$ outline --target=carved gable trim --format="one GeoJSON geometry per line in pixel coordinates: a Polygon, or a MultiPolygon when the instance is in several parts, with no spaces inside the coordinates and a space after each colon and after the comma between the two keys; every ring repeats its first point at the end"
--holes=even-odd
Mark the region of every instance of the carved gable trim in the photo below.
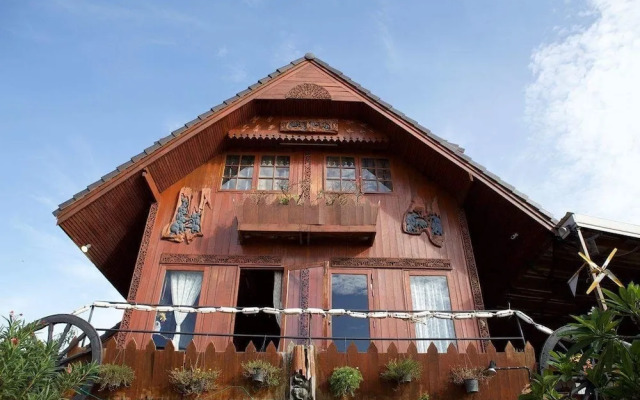
{"type": "Polygon", "coordinates": [[[225,255],[203,254],[184,254],[162,253],[160,261],[161,264],[181,264],[204,265],[234,265],[238,264],[245,265],[281,265],[282,261],[282,258],[278,256],[262,255],[225,255]]]}
{"type": "Polygon", "coordinates": [[[292,88],[285,96],[285,98],[298,99],[326,99],[330,100],[331,96],[327,90],[321,86],[315,84],[309,83],[302,83],[292,88]]]}
{"type": "Polygon", "coordinates": [[[375,267],[396,269],[426,269],[451,270],[452,268],[450,260],[446,259],[428,259],[406,258],[333,258],[331,261],[331,266],[337,268],[368,268],[375,267]]]}

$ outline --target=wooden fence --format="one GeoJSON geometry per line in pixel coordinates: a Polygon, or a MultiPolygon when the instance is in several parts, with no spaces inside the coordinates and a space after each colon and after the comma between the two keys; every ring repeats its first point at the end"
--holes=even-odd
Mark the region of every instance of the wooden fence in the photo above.
{"type": "MultiPolygon", "coordinates": [[[[466,353],[459,353],[452,344],[446,353],[438,353],[433,344],[426,353],[417,353],[415,345],[411,344],[407,352],[399,354],[394,344],[390,345],[387,352],[379,352],[373,342],[366,353],[358,353],[356,346],[352,344],[345,353],[339,353],[332,343],[327,350],[317,352],[315,358],[317,386],[316,400],[334,399],[329,392],[328,379],[335,367],[347,365],[359,368],[363,375],[364,380],[354,399],[396,399],[417,400],[421,393],[428,392],[432,400],[451,399],[516,399],[528,381],[527,370],[499,370],[496,376],[487,382],[480,385],[480,393],[467,395],[463,388],[449,383],[449,370],[455,366],[487,366],[492,359],[498,367],[519,366],[534,368],[535,360],[533,348],[528,344],[523,351],[518,351],[509,343],[503,352],[498,352],[489,344],[485,352],[477,352],[475,345],[468,345],[466,353]],[[424,366],[420,380],[397,387],[381,379],[380,374],[389,360],[407,357],[415,358],[424,366]]],[[[156,349],[153,341],[140,350],[132,339],[124,349],[118,349],[114,341],[109,341],[104,350],[103,363],[127,364],[134,369],[136,376],[131,387],[113,392],[94,390],[93,394],[100,399],[178,399],[182,398],[169,384],[168,373],[171,369],[191,366],[221,371],[216,391],[203,395],[200,399],[288,399],[288,369],[285,353],[279,353],[271,343],[265,352],[257,352],[252,344],[243,352],[237,352],[231,342],[225,350],[217,349],[210,343],[204,351],[198,351],[193,341],[185,351],[176,351],[170,341],[163,350],[156,349]],[[257,390],[242,374],[242,363],[253,359],[264,359],[283,369],[283,383],[279,388],[257,390]]]]}

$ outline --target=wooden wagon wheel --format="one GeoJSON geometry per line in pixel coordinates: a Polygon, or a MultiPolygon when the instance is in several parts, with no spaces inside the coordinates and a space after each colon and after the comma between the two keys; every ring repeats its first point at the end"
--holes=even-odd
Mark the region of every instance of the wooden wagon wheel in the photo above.
{"type": "MultiPolygon", "coordinates": [[[[66,314],[58,314],[45,317],[40,320],[40,327],[37,332],[46,331],[46,342],[57,341],[58,345],[58,355],[56,363],[57,367],[62,370],[68,365],[73,362],[84,358],[99,365],[102,360],[102,343],[98,334],[91,324],[81,318],[74,315],[66,314]],[[85,341],[89,342],[80,351],[71,353],[74,350],[85,341]],[[58,336],[54,337],[54,331],[57,327],[62,327],[62,331],[58,336]],[[69,336],[79,332],[80,334],[74,337],[69,336]]],[[[82,387],[83,392],[89,392],[94,382],[89,382],[82,387]]],[[[86,396],[81,393],[77,393],[72,400],[83,400],[86,396]]]]}

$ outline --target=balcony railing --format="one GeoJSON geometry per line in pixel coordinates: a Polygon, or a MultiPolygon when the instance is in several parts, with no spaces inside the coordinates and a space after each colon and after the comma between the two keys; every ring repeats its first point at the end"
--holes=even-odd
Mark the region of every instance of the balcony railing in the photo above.
{"type": "Polygon", "coordinates": [[[376,235],[376,226],[379,208],[379,204],[372,204],[365,199],[343,202],[337,201],[332,204],[297,204],[293,200],[286,204],[257,204],[253,198],[248,198],[235,206],[238,225],[238,232],[241,243],[255,239],[286,239],[296,241],[302,244],[307,244],[312,241],[332,239],[346,240],[371,245],[376,235]]]}

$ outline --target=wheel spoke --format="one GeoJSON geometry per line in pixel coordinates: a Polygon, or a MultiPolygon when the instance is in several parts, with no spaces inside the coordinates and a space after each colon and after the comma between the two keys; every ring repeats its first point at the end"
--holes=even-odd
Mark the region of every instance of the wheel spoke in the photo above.
{"type": "Polygon", "coordinates": [[[65,342],[67,336],[72,326],[70,323],[67,323],[63,331],[63,332],[59,338],[58,341],[56,348],[56,352],[58,352],[60,348],[65,342]]]}
{"type": "Polygon", "coordinates": [[[71,341],[67,347],[61,352],[59,354],[62,356],[66,354],[78,345],[78,343],[86,337],[86,336],[85,332],[79,336],[71,340],[71,341]]]}
{"type": "Polygon", "coordinates": [[[48,331],[47,336],[47,343],[51,343],[53,339],[54,324],[52,323],[48,324],[47,327],[48,331]]]}
{"type": "Polygon", "coordinates": [[[60,367],[65,366],[70,363],[86,355],[91,353],[91,348],[86,350],[78,353],[68,357],[64,358],[59,361],[59,365],[60,367]]]}

